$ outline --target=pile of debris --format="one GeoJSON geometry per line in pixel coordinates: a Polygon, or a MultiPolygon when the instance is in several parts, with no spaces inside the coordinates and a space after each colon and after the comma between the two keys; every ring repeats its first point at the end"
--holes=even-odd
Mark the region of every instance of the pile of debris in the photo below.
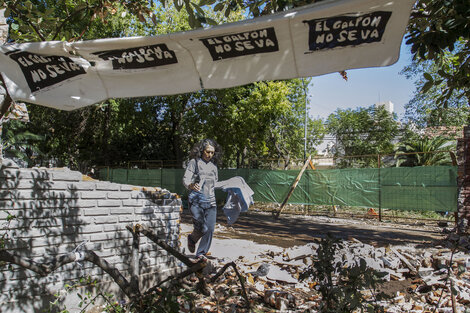
{"type": "MultiPolygon", "coordinates": [[[[209,259],[205,274],[210,275],[226,263],[235,262],[239,271],[246,279],[242,286],[234,271],[227,270],[211,287],[211,296],[196,295],[195,308],[181,299],[181,310],[212,312],[241,312],[248,306],[242,294],[242,287],[246,290],[251,308],[263,312],[270,312],[274,310],[296,312],[317,312],[322,300],[318,284],[311,277],[302,281],[299,276],[308,269],[315,260],[318,243],[314,243],[285,249],[266,245],[258,245],[255,253],[244,247],[247,241],[234,239],[218,239],[213,243],[214,258],[209,259]],[[225,255],[217,251],[217,246],[224,247],[225,255]]],[[[445,245],[429,248],[418,247],[412,245],[377,247],[354,240],[341,241],[342,248],[336,251],[335,262],[340,261],[348,266],[358,265],[363,258],[368,268],[384,273],[384,280],[378,291],[361,290],[363,297],[384,308],[386,312],[470,312],[470,257],[469,251],[462,252],[445,245]],[[387,300],[374,301],[375,293],[381,291],[389,296],[387,300]]]]}

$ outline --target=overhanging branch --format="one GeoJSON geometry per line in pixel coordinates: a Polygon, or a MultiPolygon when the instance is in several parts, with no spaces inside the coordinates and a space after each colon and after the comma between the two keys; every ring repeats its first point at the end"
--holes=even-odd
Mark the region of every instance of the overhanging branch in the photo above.
{"type": "MultiPolygon", "coordinates": [[[[134,225],[134,227],[135,232],[140,232],[143,234],[159,246],[174,256],[182,262],[189,267],[190,267],[195,264],[188,257],[181,253],[177,250],[158,238],[158,237],[147,225],[138,224],[134,225]]],[[[128,226],[126,227],[131,227],[132,229],[132,226],[128,226]]]]}
{"type": "Polygon", "coordinates": [[[82,260],[88,261],[96,265],[111,276],[121,289],[130,299],[140,295],[138,291],[133,290],[125,277],[117,269],[112,266],[105,260],[99,257],[95,252],[87,250],[83,250],[78,253],[72,252],[55,258],[51,258],[42,262],[40,262],[25,258],[15,255],[5,250],[0,250],[0,261],[8,262],[30,270],[37,273],[42,276],[46,276],[58,268],[69,263],[71,263],[77,260],[77,255],[82,255],[82,260]]]}
{"type": "MultiPolygon", "coordinates": [[[[0,250],[0,261],[8,262],[37,273],[42,276],[46,276],[60,267],[69,263],[83,261],[88,261],[94,264],[110,275],[124,293],[140,308],[143,304],[143,297],[152,296],[165,283],[170,281],[170,285],[175,283],[192,274],[196,274],[198,281],[196,289],[205,295],[209,295],[209,290],[202,270],[207,266],[207,262],[204,258],[197,262],[193,262],[186,256],[160,239],[147,225],[136,224],[125,226],[133,235],[132,251],[131,276],[130,284],[120,271],[111,265],[104,259],[98,256],[95,252],[85,249],[40,261],[33,260],[12,254],[4,249],[0,250]],[[150,288],[144,294],[140,294],[138,281],[139,275],[139,259],[138,255],[139,241],[139,233],[143,234],[159,246],[188,266],[188,268],[179,274],[169,277],[150,288]]],[[[242,295],[246,301],[249,308],[250,304],[244,283],[244,279],[237,269],[235,262],[230,262],[217,272],[208,282],[214,283],[229,267],[233,268],[240,282],[242,291],[242,295]]]]}
{"type": "Polygon", "coordinates": [[[6,86],[5,79],[4,81],[3,77],[0,72],[0,79],[3,84],[5,91],[5,98],[0,108],[0,121],[13,103],[13,100],[10,95],[6,86]]]}

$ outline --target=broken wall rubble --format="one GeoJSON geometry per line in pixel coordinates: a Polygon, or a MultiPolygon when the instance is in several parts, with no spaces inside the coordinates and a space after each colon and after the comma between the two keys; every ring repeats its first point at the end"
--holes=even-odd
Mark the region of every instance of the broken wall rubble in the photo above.
{"type": "MultiPolygon", "coordinates": [[[[470,307],[470,244],[461,237],[459,241],[441,241],[432,246],[412,244],[378,246],[367,244],[355,239],[341,241],[341,247],[336,250],[333,260],[333,264],[339,263],[343,266],[352,267],[360,265],[362,259],[368,270],[372,269],[386,274],[384,278],[385,282],[379,286],[377,290],[360,290],[366,300],[378,304],[388,312],[433,312],[452,312],[452,304],[456,307],[457,312],[466,312],[465,308],[470,307]],[[385,292],[389,298],[378,301],[374,301],[379,291],[385,292]],[[451,287],[456,291],[453,298],[450,292],[451,287]],[[459,250],[454,250],[455,243],[459,244],[459,250]]],[[[245,241],[236,239],[218,239],[216,234],[214,249],[214,255],[220,256],[211,261],[216,269],[229,261],[235,262],[240,271],[246,278],[246,289],[252,303],[261,313],[274,309],[295,312],[317,312],[322,303],[322,298],[319,291],[320,282],[311,277],[301,281],[300,274],[306,271],[317,259],[319,244],[313,242],[306,245],[283,249],[278,247],[258,245],[251,250],[245,241]],[[230,249],[218,250],[227,245],[230,249]],[[240,249],[235,249],[238,244],[240,249]]],[[[243,308],[244,303],[237,288],[237,280],[232,273],[217,281],[218,285],[214,286],[216,295],[211,298],[201,297],[196,302],[196,308],[215,311],[217,299],[225,299],[219,312],[231,312],[230,307],[243,308]]],[[[216,229],[222,232],[224,227],[219,225],[216,229]]],[[[338,277],[332,277],[337,281],[338,277]]]]}

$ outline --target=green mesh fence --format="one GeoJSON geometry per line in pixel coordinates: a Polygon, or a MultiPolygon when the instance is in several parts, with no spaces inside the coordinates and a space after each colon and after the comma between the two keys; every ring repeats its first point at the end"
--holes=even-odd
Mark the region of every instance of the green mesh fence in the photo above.
{"type": "MultiPolygon", "coordinates": [[[[454,212],[457,208],[457,166],[435,166],[429,167],[360,169],[306,170],[288,202],[295,204],[324,205],[338,205],[394,209],[444,211],[454,212]]],[[[236,176],[242,176],[255,193],[254,201],[282,203],[299,172],[298,170],[290,170],[286,171],[278,170],[228,169],[219,171],[219,180],[224,180],[236,176]]],[[[188,195],[182,184],[183,169],[105,169],[100,171],[100,179],[115,182],[143,186],[161,187],[181,195],[183,199],[188,195]]],[[[222,199],[225,195],[221,192],[217,192],[218,197],[222,199]]]]}

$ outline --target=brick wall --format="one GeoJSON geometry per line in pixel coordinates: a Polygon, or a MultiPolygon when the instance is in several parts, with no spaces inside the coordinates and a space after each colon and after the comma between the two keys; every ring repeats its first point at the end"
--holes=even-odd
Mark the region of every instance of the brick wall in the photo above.
{"type": "Polygon", "coordinates": [[[457,145],[458,174],[458,186],[459,190],[458,203],[458,211],[457,215],[458,219],[458,231],[461,233],[470,233],[470,227],[469,223],[470,217],[470,127],[466,126],[464,129],[464,137],[458,140],[457,145]]]}
{"type": "MultiPolygon", "coordinates": [[[[82,174],[65,168],[57,169],[34,168],[30,169],[21,169],[7,159],[0,170],[0,236],[6,232],[12,240],[7,242],[8,248],[25,257],[39,259],[43,257],[54,256],[73,251],[81,243],[86,241],[86,247],[93,250],[119,269],[128,279],[129,275],[131,233],[124,227],[130,223],[148,223],[171,245],[175,247],[179,244],[179,223],[181,204],[179,197],[164,190],[138,187],[100,181],[85,180],[82,174]],[[7,226],[7,212],[16,216],[7,226]]],[[[0,274],[0,312],[39,312],[49,306],[50,296],[63,288],[65,283],[83,276],[90,275],[103,281],[101,287],[110,292],[118,291],[117,285],[113,283],[108,275],[91,263],[85,261],[81,266],[77,263],[72,263],[60,268],[48,276],[41,278],[33,272],[13,265],[13,270],[2,268],[0,274]]],[[[152,243],[146,237],[141,236],[140,249],[141,287],[145,288],[179,270],[181,266],[173,257],[152,243]]],[[[71,312],[78,302],[74,293],[64,300],[71,312]]]]}
{"type": "Polygon", "coordinates": [[[0,44],[4,44],[6,42],[8,34],[8,29],[9,27],[6,22],[6,18],[4,16],[5,9],[0,9],[0,44]]]}
{"type": "MultiPolygon", "coordinates": [[[[0,9],[0,45],[3,45],[6,41],[8,34],[8,25],[6,24],[6,20],[4,16],[5,9],[0,9]]],[[[0,109],[2,108],[4,100],[6,95],[6,91],[3,87],[1,82],[0,81],[0,109]]],[[[0,165],[3,158],[3,154],[2,152],[3,148],[2,144],[4,143],[0,142],[0,165]]],[[[0,116],[0,138],[2,134],[2,124],[3,122],[0,116]]]]}

